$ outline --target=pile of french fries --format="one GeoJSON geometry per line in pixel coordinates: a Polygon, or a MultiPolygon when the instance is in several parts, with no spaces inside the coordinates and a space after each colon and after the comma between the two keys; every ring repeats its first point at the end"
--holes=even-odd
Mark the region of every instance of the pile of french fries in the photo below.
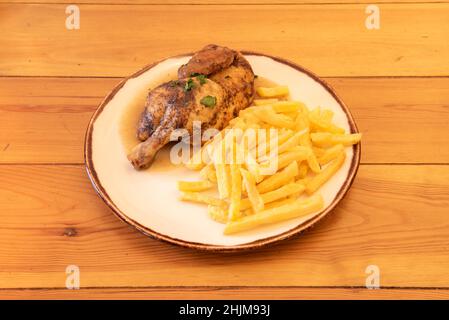
{"type": "Polygon", "coordinates": [[[287,86],[269,88],[261,87],[256,89],[259,96],[252,106],[240,111],[239,116],[231,121],[229,125],[213,138],[204,144],[199,152],[195,153],[187,164],[188,169],[199,170],[202,181],[178,181],[178,188],[181,192],[181,200],[207,204],[210,217],[216,221],[225,224],[224,234],[232,234],[252,229],[262,225],[270,224],[310,214],[321,210],[324,206],[323,198],[317,191],[340,169],[345,160],[345,148],[361,141],[361,134],[348,134],[341,128],[332,123],[333,112],[318,107],[310,111],[302,102],[284,100],[290,94],[287,86]],[[211,193],[215,187],[218,192],[218,196],[211,193]]]}

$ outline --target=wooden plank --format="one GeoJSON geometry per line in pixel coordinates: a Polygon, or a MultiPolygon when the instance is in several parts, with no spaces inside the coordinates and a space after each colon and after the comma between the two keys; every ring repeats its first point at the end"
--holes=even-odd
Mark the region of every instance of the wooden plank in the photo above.
{"type": "Polygon", "coordinates": [[[202,300],[221,299],[225,300],[234,299],[266,299],[289,300],[303,299],[318,300],[322,299],[331,300],[352,299],[356,300],[361,299],[365,300],[376,299],[386,300],[393,299],[420,299],[445,300],[449,298],[449,290],[434,289],[382,289],[374,290],[355,288],[309,288],[285,287],[281,288],[265,287],[260,287],[256,288],[248,287],[226,288],[227,287],[195,288],[168,288],[161,287],[157,288],[144,288],[136,289],[120,288],[110,289],[106,288],[98,289],[85,289],[75,290],[57,289],[25,290],[0,290],[0,299],[164,299],[177,299],[181,300],[188,299],[197,299],[202,300]]]}
{"type": "MultiPolygon", "coordinates": [[[[214,5],[236,5],[249,4],[253,5],[268,4],[272,5],[277,4],[281,5],[288,4],[313,4],[317,1],[309,0],[188,0],[189,5],[195,4],[214,5]]],[[[117,1],[111,0],[78,0],[76,4],[110,4],[115,5],[119,4],[136,5],[148,4],[151,5],[185,5],[187,1],[177,0],[121,0],[117,1]]],[[[319,4],[342,4],[365,3],[370,4],[385,3],[389,3],[393,2],[398,3],[434,3],[434,0],[397,0],[393,1],[389,0],[377,0],[373,1],[365,0],[320,0],[319,4]]],[[[34,4],[32,3],[45,4],[62,4],[60,3],[74,4],[69,0],[0,0],[0,3],[27,3],[34,4]]],[[[446,1],[437,1],[440,2],[448,2],[446,1]]]]}
{"type": "Polygon", "coordinates": [[[447,272],[449,265],[449,227],[447,220],[449,201],[449,165],[363,165],[350,192],[330,216],[303,235],[258,251],[225,255],[195,251],[166,244],[145,237],[117,219],[94,193],[82,166],[1,165],[0,173],[0,288],[65,288],[66,267],[73,264],[79,266],[81,274],[81,287],[220,286],[365,286],[367,265],[377,265],[380,269],[380,282],[383,287],[449,287],[447,272]]]}
{"type": "Polygon", "coordinates": [[[0,19],[0,29],[7,30],[2,37],[0,56],[0,75],[107,76],[125,76],[153,61],[169,56],[198,49],[204,45],[213,42],[239,49],[250,49],[284,57],[301,64],[322,76],[410,76],[449,75],[449,43],[446,38],[449,33],[449,3],[434,3],[430,4],[381,4],[381,30],[368,30],[365,26],[365,4],[332,5],[178,5],[80,5],[81,15],[81,30],[66,30],[65,25],[65,5],[60,4],[48,5],[0,4],[0,11],[5,19],[0,19]],[[189,21],[180,28],[179,22],[186,21],[187,16],[189,21]]]}
{"type": "MultiPolygon", "coordinates": [[[[362,163],[449,163],[449,148],[443,147],[449,144],[449,110],[447,106],[449,99],[449,78],[356,78],[327,78],[329,82],[351,109],[363,135],[362,163]]],[[[0,78],[0,163],[83,163],[83,147],[85,130],[92,113],[106,94],[121,79],[117,78],[11,78],[0,78]]]]}
{"type": "Polygon", "coordinates": [[[103,98],[120,79],[88,79],[66,78],[0,78],[0,151],[0,162],[51,163],[71,162],[83,163],[83,148],[85,131],[92,114],[103,98]]]}

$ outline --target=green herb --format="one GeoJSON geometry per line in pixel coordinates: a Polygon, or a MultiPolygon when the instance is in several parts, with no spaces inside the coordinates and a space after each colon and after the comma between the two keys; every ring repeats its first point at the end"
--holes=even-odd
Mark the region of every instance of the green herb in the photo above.
{"type": "Polygon", "coordinates": [[[190,78],[185,84],[184,89],[185,92],[190,91],[193,87],[194,89],[195,85],[193,81],[194,80],[190,78]]]}
{"type": "Polygon", "coordinates": [[[217,100],[215,96],[211,96],[210,95],[203,97],[200,101],[200,103],[207,107],[214,107],[216,104],[216,100],[217,100]]]}
{"type": "Polygon", "coordinates": [[[190,74],[190,77],[196,77],[196,76],[200,75],[200,73],[194,72],[190,74]]]}
{"type": "Polygon", "coordinates": [[[202,74],[200,74],[196,76],[196,78],[200,83],[200,85],[202,85],[206,83],[206,78],[208,77],[202,74]]]}
{"type": "Polygon", "coordinates": [[[169,86],[171,87],[174,87],[178,85],[179,84],[179,80],[173,80],[169,82],[169,86]]]}

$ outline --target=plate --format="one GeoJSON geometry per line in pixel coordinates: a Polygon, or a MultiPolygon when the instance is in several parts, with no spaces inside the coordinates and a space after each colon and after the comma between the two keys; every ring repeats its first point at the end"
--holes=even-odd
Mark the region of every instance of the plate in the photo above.
{"type": "MultiPolygon", "coordinates": [[[[122,81],[105,98],[91,118],[86,134],[85,145],[85,162],[88,175],[97,193],[118,217],[141,232],[154,238],[185,247],[215,251],[233,251],[258,248],[288,238],[301,232],[312,226],[332,211],[351,186],[359,165],[361,150],[360,143],[346,149],[346,159],[342,167],[320,190],[325,202],[324,209],[309,215],[234,235],[223,235],[224,225],[211,220],[204,205],[180,201],[176,184],[177,180],[191,180],[198,179],[198,172],[188,170],[184,166],[171,164],[169,160],[169,146],[159,152],[152,166],[144,171],[137,171],[133,169],[126,156],[131,144],[128,138],[133,136],[138,115],[143,109],[148,90],[169,79],[175,78],[178,67],[190,59],[191,53],[169,58],[150,65],[122,81]]],[[[258,53],[242,51],[255,73],[276,83],[289,86],[291,99],[303,101],[309,108],[320,106],[330,109],[335,113],[334,123],[351,133],[358,132],[356,124],[349,110],[330,86],[310,71],[284,59],[258,53]]]]}

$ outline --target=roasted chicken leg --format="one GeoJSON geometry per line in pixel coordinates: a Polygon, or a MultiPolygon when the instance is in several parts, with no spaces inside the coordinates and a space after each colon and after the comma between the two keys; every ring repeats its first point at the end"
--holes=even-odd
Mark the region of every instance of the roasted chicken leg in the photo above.
{"type": "Polygon", "coordinates": [[[238,52],[225,47],[214,45],[208,45],[193,55],[189,62],[178,69],[178,80],[167,82],[153,89],[148,95],[145,106],[138,125],[137,136],[142,142],[133,148],[128,158],[136,169],[148,167],[159,150],[170,141],[170,137],[174,130],[184,128],[192,135],[194,121],[201,121],[201,129],[215,128],[219,130],[226,126],[233,117],[237,116],[239,111],[250,105],[254,97],[254,74],[247,60],[238,52]]]}

